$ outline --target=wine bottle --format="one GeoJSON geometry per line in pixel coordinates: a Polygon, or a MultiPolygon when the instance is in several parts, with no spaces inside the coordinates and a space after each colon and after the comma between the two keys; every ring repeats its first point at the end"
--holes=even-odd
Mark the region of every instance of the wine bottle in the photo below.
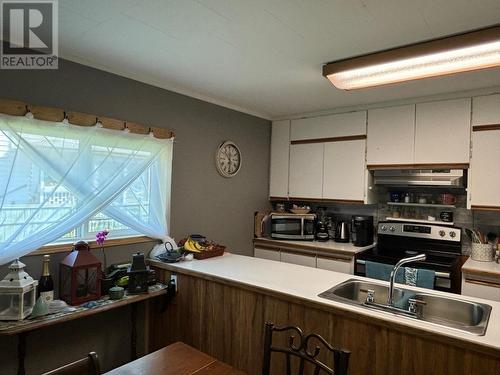
{"type": "Polygon", "coordinates": [[[54,285],[52,277],[50,274],[49,267],[50,255],[43,255],[43,266],[42,275],[39,280],[38,288],[39,294],[46,303],[50,303],[54,298],[54,285]]]}

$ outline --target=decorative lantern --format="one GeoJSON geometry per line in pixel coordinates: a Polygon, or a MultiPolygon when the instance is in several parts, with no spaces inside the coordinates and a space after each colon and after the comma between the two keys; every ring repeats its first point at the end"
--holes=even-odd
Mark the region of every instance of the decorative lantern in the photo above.
{"type": "Polygon", "coordinates": [[[128,292],[132,294],[144,293],[148,292],[148,284],[151,273],[155,272],[145,265],[145,258],[143,253],[137,253],[133,255],[133,260],[131,265],[129,268],[127,273],[129,277],[128,292]]]}
{"type": "Polygon", "coordinates": [[[0,320],[21,320],[30,315],[35,304],[36,288],[38,281],[35,280],[24,271],[25,265],[17,259],[8,267],[10,271],[0,283],[0,320]]]}
{"type": "Polygon", "coordinates": [[[59,286],[59,297],[71,305],[78,305],[82,303],[100,298],[101,294],[101,264],[97,258],[91,254],[88,243],[84,241],[80,241],[75,244],[72,252],[60,263],[59,286]]]}

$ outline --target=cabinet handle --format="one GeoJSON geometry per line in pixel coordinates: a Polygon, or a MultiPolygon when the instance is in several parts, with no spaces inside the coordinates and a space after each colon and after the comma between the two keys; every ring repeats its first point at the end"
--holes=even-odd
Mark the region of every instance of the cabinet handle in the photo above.
{"type": "Polygon", "coordinates": [[[466,278],[463,280],[467,283],[474,284],[491,287],[500,288],[500,283],[485,281],[478,280],[467,278],[466,278]]]}
{"type": "Polygon", "coordinates": [[[341,258],[337,257],[323,256],[318,255],[318,259],[322,259],[329,260],[339,261],[343,262],[350,263],[352,259],[350,258],[341,258]]]}
{"type": "Polygon", "coordinates": [[[283,253],[297,255],[309,257],[314,258],[316,258],[316,254],[304,252],[296,251],[285,250],[281,250],[282,255],[283,253]]]}

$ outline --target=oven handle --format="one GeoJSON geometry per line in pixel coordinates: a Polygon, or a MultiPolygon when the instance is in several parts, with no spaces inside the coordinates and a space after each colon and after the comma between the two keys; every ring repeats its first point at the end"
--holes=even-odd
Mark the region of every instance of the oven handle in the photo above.
{"type": "MultiPolygon", "coordinates": [[[[436,271],[435,273],[436,277],[448,279],[450,279],[450,273],[448,273],[436,271]]],[[[356,262],[358,264],[362,264],[362,265],[366,264],[365,260],[357,259],[356,262]]]]}

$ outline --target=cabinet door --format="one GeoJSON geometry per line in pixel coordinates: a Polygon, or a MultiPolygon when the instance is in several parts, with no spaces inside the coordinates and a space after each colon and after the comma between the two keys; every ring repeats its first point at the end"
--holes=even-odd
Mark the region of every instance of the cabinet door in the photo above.
{"type": "Polygon", "coordinates": [[[301,265],[311,267],[316,267],[316,256],[312,254],[305,254],[307,253],[301,254],[284,251],[282,251],[281,254],[281,261],[283,262],[301,265]]]}
{"type": "Polygon", "coordinates": [[[486,299],[489,300],[500,301],[500,284],[490,284],[480,281],[470,280],[466,278],[462,278],[462,289],[461,294],[463,295],[486,299]]]}
{"type": "Polygon", "coordinates": [[[354,274],[354,259],[335,258],[322,256],[318,255],[317,258],[317,268],[343,273],[350,274],[354,274]]]}
{"type": "Polygon", "coordinates": [[[312,143],[310,144],[300,144],[290,145],[290,164],[289,187],[289,197],[312,198],[322,198],[323,168],[323,153],[324,145],[321,143],[312,143]]]}
{"type": "Polygon", "coordinates": [[[272,123],[271,149],[270,164],[270,188],[269,195],[272,197],[288,197],[288,183],[289,161],[290,133],[290,120],[285,120],[283,121],[276,121],[272,123]]]}
{"type": "Polygon", "coordinates": [[[470,126],[471,100],[468,98],[463,99],[416,104],[415,160],[415,164],[464,163],[469,163],[470,145],[470,126]]]}
{"type": "Polygon", "coordinates": [[[480,206],[493,206],[500,207],[500,129],[488,131],[474,131],[472,142],[472,153],[470,175],[470,193],[471,205],[480,206]]]}
{"type": "Polygon", "coordinates": [[[368,111],[367,144],[367,165],[374,165],[414,164],[415,116],[415,105],[406,105],[402,106],[376,109],[368,111]]]}
{"type": "Polygon", "coordinates": [[[352,112],[316,117],[293,120],[291,122],[291,140],[298,140],[317,139],[337,137],[357,135],[366,135],[366,111],[359,111],[357,112],[352,112]]]}
{"type": "Polygon", "coordinates": [[[500,124],[500,93],[495,95],[491,95],[478,97],[473,97],[472,116],[472,125],[474,126],[487,125],[500,124]]]}
{"type": "Polygon", "coordinates": [[[259,258],[280,261],[280,251],[277,249],[270,249],[260,248],[256,246],[255,248],[254,246],[254,257],[259,258]]]}
{"type": "Polygon", "coordinates": [[[363,201],[365,189],[365,154],[366,140],[359,140],[335,142],[325,143],[324,158],[323,193],[323,198],[327,199],[350,200],[363,201]]]}

